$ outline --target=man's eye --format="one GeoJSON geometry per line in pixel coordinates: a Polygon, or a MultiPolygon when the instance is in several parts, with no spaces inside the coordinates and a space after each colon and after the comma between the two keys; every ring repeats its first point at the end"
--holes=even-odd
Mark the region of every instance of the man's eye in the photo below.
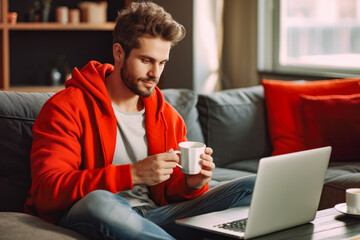
{"type": "Polygon", "coordinates": [[[142,59],[142,62],[145,63],[150,63],[150,60],[148,59],[142,59]]]}

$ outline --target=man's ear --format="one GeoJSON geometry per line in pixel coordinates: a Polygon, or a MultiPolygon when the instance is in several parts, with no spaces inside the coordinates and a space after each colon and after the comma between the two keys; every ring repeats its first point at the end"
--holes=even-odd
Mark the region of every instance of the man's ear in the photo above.
{"type": "Polygon", "coordinates": [[[122,64],[124,60],[125,56],[125,53],[122,47],[119,43],[115,43],[113,46],[113,55],[115,63],[119,63],[122,64]]]}

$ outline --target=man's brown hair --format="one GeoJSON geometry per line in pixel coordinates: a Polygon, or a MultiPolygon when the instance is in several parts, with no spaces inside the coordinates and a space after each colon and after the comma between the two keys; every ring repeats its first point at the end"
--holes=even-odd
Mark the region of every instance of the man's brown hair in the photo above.
{"type": "Polygon", "coordinates": [[[116,22],[116,25],[113,32],[113,43],[119,43],[124,50],[126,58],[132,49],[140,47],[139,38],[144,35],[149,35],[152,37],[159,37],[166,41],[170,41],[172,46],[176,44],[184,38],[186,32],[184,27],[173,19],[171,15],[158,5],[152,2],[132,2],[129,7],[119,12],[116,22]]]}

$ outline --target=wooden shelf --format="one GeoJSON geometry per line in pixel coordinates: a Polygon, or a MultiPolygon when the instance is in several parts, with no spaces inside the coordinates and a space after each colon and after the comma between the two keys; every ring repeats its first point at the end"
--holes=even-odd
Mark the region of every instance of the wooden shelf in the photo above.
{"type": "Polygon", "coordinates": [[[40,30],[49,31],[112,31],[114,28],[115,24],[114,22],[110,22],[95,24],[86,23],[72,24],[61,24],[57,23],[53,22],[55,23],[17,23],[12,25],[8,25],[9,30],[17,31],[15,30],[28,31],[40,30]]]}
{"type": "MultiPolygon", "coordinates": [[[[55,22],[18,22],[14,24],[8,23],[7,17],[9,10],[10,0],[0,0],[0,17],[1,15],[0,24],[0,90],[13,91],[24,91],[28,92],[32,91],[45,92],[56,92],[64,89],[64,86],[40,86],[36,85],[32,86],[17,86],[22,83],[20,82],[11,81],[10,74],[10,60],[12,56],[14,59],[14,52],[15,44],[11,45],[16,37],[13,37],[23,34],[28,34],[24,32],[28,32],[35,31],[30,35],[35,36],[39,35],[44,36],[44,31],[49,31],[50,38],[55,35],[60,33],[53,33],[63,31],[70,36],[79,36],[79,32],[85,32],[85,36],[93,35],[97,33],[87,33],[97,31],[102,33],[100,34],[107,34],[113,30],[115,26],[115,22],[97,23],[85,23],[81,22],[77,24],[63,24],[55,22]]],[[[130,0],[125,0],[125,4],[129,4],[130,0]]],[[[12,11],[17,7],[12,6],[12,11]]],[[[30,45],[34,47],[34,44],[30,45]]]]}

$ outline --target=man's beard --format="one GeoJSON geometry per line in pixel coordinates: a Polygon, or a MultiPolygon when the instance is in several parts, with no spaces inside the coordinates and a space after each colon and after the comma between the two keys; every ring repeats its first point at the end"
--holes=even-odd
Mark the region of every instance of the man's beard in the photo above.
{"type": "Polygon", "coordinates": [[[141,97],[146,98],[151,96],[153,92],[157,82],[157,79],[155,78],[140,78],[136,79],[136,78],[133,74],[129,72],[127,68],[126,61],[125,61],[120,71],[121,76],[122,80],[127,87],[134,93],[140,96],[141,97]],[[137,83],[143,81],[151,81],[155,83],[154,87],[148,87],[144,86],[145,90],[140,89],[137,83]]]}

